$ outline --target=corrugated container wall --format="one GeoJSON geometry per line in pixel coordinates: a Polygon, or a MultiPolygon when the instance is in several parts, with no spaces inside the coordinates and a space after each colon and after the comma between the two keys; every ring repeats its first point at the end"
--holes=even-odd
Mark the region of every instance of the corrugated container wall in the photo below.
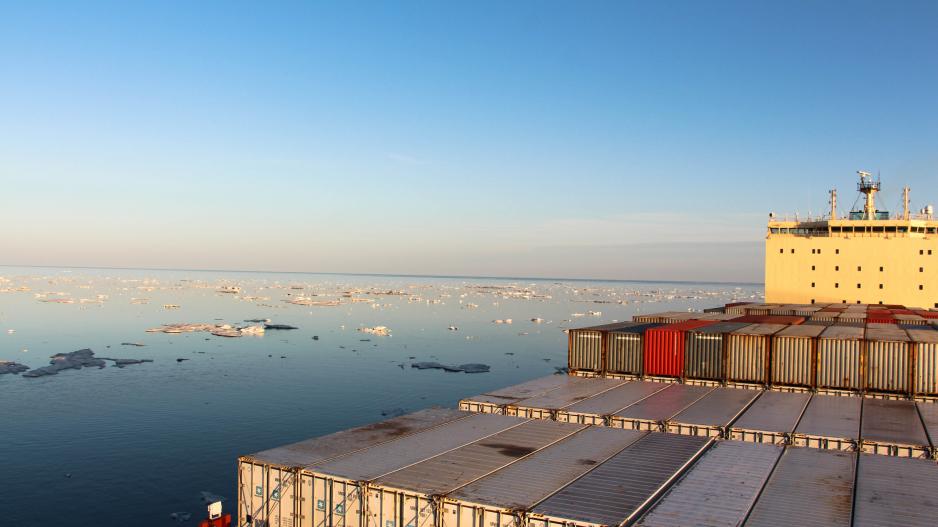
{"type": "Polygon", "coordinates": [[[602,372],[604,368],[605,337],[608,332],[617,329],[639,325],[635,322],[618,322],[604,325],[570,329],[568,333],[568,367],[574,371],[583,371],[602,372]]]}
{"type": "Polygon", "coordinates": [[[648,329],[661,326],[661,323],[647,323],[612,331],[607,334],[607,343],[606,372],[637,375],[642,375],[644,333],[648,329]]]}
{"type": "Polygon", "coordinates": [[[709,321],[688,321],[652,328],[646,331],[643,349],[644,370],[646,376],[658,376],[679,377],[683,375],[684,367],[685,331],[715,324],[709,321]]]}
{"type": "Polygon", "coordinates": [[[816,386],[815,339],[826,329],[822,326],[813,326],[802,325],[791,326],[777,333],[773,338],[771,358],[772,384],[789,385],[812,387],[816,386]]]}
{"type": "Polygon", "coordinates": [[[727,334],[749,325],[744,323],[724,322],[691,330],[686,333],[684,368],[684,376],[693,379],[723,380],[725,376],[724,344],[727,334]]]}
{"type": "Polygon", "coordinates": [[[787,326],[776,324],[755,324],[733,332],[728,335],[727,342],[727,381],[731,382],[754,383],[763,384],[767,382],[766,373],[771,345],[771,336],[787,326]]]}
{"type": "Polygon", "coordinates": [[[859,390],[863,389],[861,370],[861,359],[864,347],[864,328],[833,326],[824,330],[817,340],[818,356],[818,387],[853,390],[859,390]]]}
{"type": "Polygon", "coordinates": [[[892,328],[874,327],[868,327],[866,332],[867,344],[865,361],[866,369],[866,388],[870,390],[897,393],[905,393],[909,391],[910,364],[910,349],[909,338],[905,330],[893,326],[892,328]]]}
{"type": "MultiPolygon", "coordinates": [[[[921,329],[909,329],[907,332],[914,346],[914,391],[916,395],[938,395],[938,331],[925,328],[921,329]]],[[[933,441],[938,441],[938,438],[932,438],[933,441]]]]}

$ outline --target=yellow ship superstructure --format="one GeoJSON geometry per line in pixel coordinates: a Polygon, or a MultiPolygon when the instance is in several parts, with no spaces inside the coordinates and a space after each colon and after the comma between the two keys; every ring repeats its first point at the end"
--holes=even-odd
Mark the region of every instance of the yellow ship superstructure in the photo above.
{"type": "Polygon", "coordinates": [[[779,219],[770,215],[766,238],[765,286],[766,303],[832,303],[895,304],[926,308],[938,308],[938,223],[929,204],[917,214],[909,212],[909,188],[904,188],[904,206],[901,214],[892,216],[886,211],[877,210],[875,198],[881,183],[866,172],[859,172],[858,190],[865,196],[862,210],[851,211],[845,218],[838,218],[836,189],[830,192],[831,211],[827,217],[803,219],[779,219]]]}

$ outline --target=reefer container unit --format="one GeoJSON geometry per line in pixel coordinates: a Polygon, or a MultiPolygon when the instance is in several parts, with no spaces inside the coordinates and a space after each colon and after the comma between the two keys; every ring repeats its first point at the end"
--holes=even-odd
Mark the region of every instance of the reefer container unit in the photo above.
{"type": "Polygon", "coordinates": [[[861,397],[849,397],[826,395],[814,395],[810,401],[795,429],[792,441],[794,445],[814,448],[853,451],[857,450],[860,436],[859,432],[862,402],[861,397]]]}
{"type": "Polygon", "coordinates": [[[366,504],[361,525],[369,526],[408,525],[435,527],[442,525],[438,497],[445,495],[498,470],[508,466],[583,430],[585,426],[547,421],[535,420],[529,421],[473,443],[446,452],[367,481],[366,504]]]}
{"type": "Polygon", "coordinates": [[[738,418],[762,392],[729,388],[715,388],[709,393],[670,419],[666,424],[666,431],[671,433],[709,437],[725,437],[730,424],[738,418]]]}
{"type": "MultiPolygon", "coordinates": [[[[374,451],[386,451],[395,456],[384,461],[392,464],[400,459],[406,464],[415,457],[413,452],[401,453],[402,446],[414,441],[430,443],[439,442],[438,448],[449,449],[517,424],[518,419],[448,410],[432,409],[374,424],[245,456],[239,459],[239,474],[238,507],[240,523],[267,522],[271,525],[297,525],[307,527],[319,524],[325,515],[333,514],[333,508],[314,509],[313,495],[324,504],[335,503],[344,519],[346,504],[356,500],[357,495],[342,483],[334,487],[320,478],[319,483],[314,485],[314,477],[307,471],[312,467],[354,459],[374,451]],[[330,495],[324,494],[327,487],[330,495]]],[[[429,445],[423,453],[440,452],[429,445]]]]}
{"type": "MultiPolygon", "coordinates": [[[[302,517],[301,526],[359,527],[365,524],[367,488],[365,483],[400,469],[493,436],[520,426],[531,421],[497,415],[477,414],[472,417],[429,431],[412,435],[327,462],[305,467],[301,473],[297,508],[305,513],[311,510],[311,522],[302,517]]],[[[405,525],[411,524],[417,527],[434,527],[434,505],[421,499],[405,504],[405,513],[410,514],[405,525]]]]}
{"type": "Polygon", "coordinates": [[[866,333],[866,353],[865,357],[866,377],[866,390],[906,394],[910,393],[910,383],[911,367],[909,338],[905,330],[896,327],[868,326],[866,333]]]}
{"type": "Polygon", "coordinates": [[[811,397],[811,394],[766,391],[738,418],[731,428],[730,437],[736,440],[766,443],[785,444],[790,442],[790,437],[797,425],[811,397]]]}
{"type": "Polygon", "coordinates": [[[554,389],[581,383],[582,381],[573,377],[562,375],[551,375],[482,394],[464,399],[459,402],[460,410],[484,413],[503,414],[505,405],[515,403],[521,400],[544,394],[554,389]]]}
{"type": "Polygon", "coordinates": [[[545,527],[562,524],[573,527],[614,526],[628,523],[638,516],[680,476],[712,442],[700,437],[665,434],[649,434],[621,452],[534,507],[528,518],[528,527],[545,527]]]}
{"type": "MultiPolygon", "coordinates": [[[[468,418],[473,414],[449,409],[429,409],[385,421],[279,447],[240,457],[238,461],[238,510],[239,524],[250,524],[256,519],[261,521],[270,520],[272,525],[280,525],[281,520],[291,525],[298,514],[293,500],[299,468],[324,461],[456,421],[468,418]]],[[[311,525],[307,522],[301,525],[311,525]]]]}
{"type": "Polygon", "coordinates": [[[684,370],[685,331],[700,328],[715,324],[711,321],[686,321],[648,329],[645,334],[643,353],[645,376],[681,377],[684,370]]]}
{"type": "Polygon", "coordinates": [[[783,451],[783,447],[774,445],[737,442],[719,442],[709,449],[679,481],[637,522],[638,527],[738,527],[744,521],[783,451]]]}
{"type": "Polygon", "coordinates": [[[864,346],[864,329],[860,327],[831,326],[823,331],[819,336],[817,342],[817,355],[818,371],[817,384],[818,388],[827,388],[859,391],[863,389],[863,379],[861,368],[864,346]]]}
{"type": "Polygon", "coordinates": [[[529,418],[546,419],[554,419],[556,411],[616,387],[628,382],[623,380],[599,378],[591,379],[569,377],[578,381],[550,391],[541,395],[505,405],[505,415],[529,418]]]}
{"type": "Polygon", "coordinates": [[[609,331],[640,324],[637,322],[620,322],[608,324],[568,330],[568,366],[571,371],[589,371],[599,373],[605,372],[606,342],[606,336],[609,331]]]}
{"type": "Polygon", "coordinates": [[[858,461],[854,517],[852,524],[856,527],[889,526],[894,525],[906,527],[929,527],[934,526],[938,517],[938,503],[935,499],[935,490],[938,486],[938,472],[933,462],[928,461],[861,454],[858,461]]]}
{"type": "MultiPolygon", "coordinates": [[[[460,488],[444,497],[442,501],[442,527],[478,527],[485,526],[508,527],[522,527],[525,523],[523,517],[530,508],[628,447],[648,433],[592,427],[575,434],[510,465],[460,488]]],[[[369,525],[385,526],[387,522],[377,522],[369,525]]]]}
{"type": "Polygon", "coordinates": [[[931,329],[924,328],[922,329],[908,329],[907,333],[913,345],[912,368],[914,382],[913,387],[913,396],[938,396],[938,332],[931,329]]]}
{"type": "Polygon", "coordinates": [[[771,384],[776,385],[788,385],[812,388],[816,386],[816,339],[826,328],[819,326],[800,325],[787,327],[774,335],[771,356],[771,384]]]}
{"type": "Polygon", "coordinates": [[[903,457],[930,457],[931,447],[921,418],[914,402],[905,400],[893,400],[864,398],[860,433],[862,441],[861,450],[865,452],[903,457]]]}
{"type": "Polygon", "coordinates": [[[725,342],[727,334],[745,327],[750,324],[732,322],[724,322],[689,330],[686,333],[684,365],[684,378],[720,381],[725,380],[725,342]]]}
{"type": "Polygon", "coordinates": [[[643,351],[644,335],[646,330],[663,325],[659,323],[640,323],[633,326],[618,329],[609,332],[606,337],[606,373],[640,376],[643,374],[643,351]]]}
{"type": "Polygon", "coordinates": [[[788,447],[785,451],[767,482],[744,525],[746,527],[776,527],[795,524],[800,527],[851,527],[853,492],[855,477],[856,453],[788,447]]]}
{"type": "Polygon", "coordinates": [[[609,426],[620,428],[639,430],[662,431],[667,431],[667,421],[711,392],[715,388],[680,384],[674,384],[610,416],[608,420],[609,426]]]}
{"type": "Polygon", "coordinates": [[[772,335],[788,327],[780,324],[754,324],[732,332],[727,336],[727,374],[726,379],[728,383],[750,383],[763,385],[767,384],[767,373],[770,355],[772,335]]]}
{"type": "Polygon", "coordinates": [[[672,385],[673,384],[641,381],[633,381],[606,391],[557,411],[556,416],[557,421],[594,425],[605,425],[609,415],[634,404],[672,385]]]}

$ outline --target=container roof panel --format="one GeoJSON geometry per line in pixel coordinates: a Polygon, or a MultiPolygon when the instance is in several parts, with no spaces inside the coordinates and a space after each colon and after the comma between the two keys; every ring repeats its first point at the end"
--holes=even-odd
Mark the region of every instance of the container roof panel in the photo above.
{"type": "Polygon", "coordinates": [[[847,527],[851,526],[855,454],[829,450],[789,447],[781,457],[746,522],[745,527],[777,527],[783,525],[796,525],[800,527],[847,527]]]}
{"type": "Polygon", "coordinates": [[[589,398],[610,389],[624,384],[629,381],[616,379],[594,378],[580,378],[582,382],[552,390],[542,395],[519,401],[516,406],[545,409],[559,409],[589,398]]]}
{"type": "Polygon", "coordinates": [[[428,430],[420,432],[329,461],[308,466],[308,470],[352,480],[370,480],[412,464],[479,440],[526,422],[526,420],[506,416],[490,414],[476,414],[470,417],[428,430]]]}
{"type": "Polygon", "coordinates": [[[672,384],[671,386],[616,413],[619,417],[657,421],[663,421],[671,418],[687,407],[712,391],[713,387],[708,387],[679,384],[672,384]]]}
{"type": "Polygon", "coordinates": [[[441,454],[383,476],[373,481],[376,485],[419,492],[430,496],[445,494],[521,459],[551,444],[586,428],[585,426],[546,420],[533,420],[470,444],[441,454]]]}
{"type": "Polygon", "coordinates": [[[633,381],[617,387],[576,403],[566,408],[567,411],[588,414],[607,415],[623,409],[645,398],[670,386],[671,384],[640,381],[633,381]]]}
{"type": "Polygon", "coordinates": [[[759,395],[760,391],[729,388],[717,388],[672,418],[673,421],[681,423],[717,426],[727,426],[759,395]]]}
{"type": "Polygon", "coordinates": [[[925,428],[932,446],[938,445],[938,403],[918,402],[917,406],[925,428]]]}
{"type": "Polygon", "coordinates": [[[818,395],[814,394],[795,430],[796,433],[819,437],[838,438],[843,438],[855,440],[859,438],[860,415],[862,399],[858,397],[849,397],[818,395]]]}
{"type": "Polygon", "coordinates": [[[534,513],[552,517],[610,525],[618,525],[630,519],[700,452],[709,445],[709,440],[700,437],[668,434],[649,434],[533,508],[534,513]]]}
{"type": "Polygon", "coordinates": [[[765,391],[746,411],[733,425],[733,429],[752,430],[789,433],[793,431],[812,395],[804,393],[793,393],[770,391],[765,391]]]}
{"type": "Polygon", "coordinates": [[[890,527],[898,525],[905,527],[930,527],[935,525],[938,518],[938,501],[935,497],[935,490],[938,486],[938,473],[934,461],[867,454],[861,454],[858,464],[858,470],[854,524],[858,527],[890,527]]]}
{"type": "Polygon", "coordinates": [[[733,334],[748,335],[754,335],[761,336],[772,335],[784,329],[789,326],[782,324],[752,324],[732,332],[733,334]]]}
{"type": "Polygon", "coordinates": [[[861,428],[861,439],[890,444],[919,445],[930,445],[914,402],[906,400],[893,400],[868,398],[863,401],[861,428]]]}
{"type": "Polygon", "coordinates": [[[782,446],[754,443],[726,441],[718,443],[704,454],[693,467],[636,525],[646,527],[738,527],[747,515],[783,450],[782,446]]]}
{"type": "Polygon", "coordinates": [[[775,335],[777,337],[794,337],[811,338],[819,336],[826,328],[824,326],[804,325],[793,325],[782,330],[775,335]]]}
{"type": "Polygon", "coordinates": [[[590,427],[517,462],[469,484],[452,493],[449,497],[460,500],[514,510],[526,510],[576,479],[647,434],[643,432],[597,427],[590,427]]]}
{"type": "Polygon", "coordinates": [[[906,330],[912,342],[930,344],[938,343],[938,331],[934,331],[933,329],[923,327],[923,329],[914,329],[910,328],[906,330]]]}
{"type": "Polygon", "coordinates": [[[853,340],[862,340],[865,332],[863,327],[841,326],[836,325],[828,327],[820,334],[819,338],[830,339],[853,340]]]}
{"type": "Polygon", "coordinates": [[[456,410],[437,408],[421,411],[380,422],[290,444],[245,456],[244,459],[252,462],[290,467],[305,466],[389,441],[411,434],[425,430],[459,419],[470,417],[472,414],[456,410]]]}

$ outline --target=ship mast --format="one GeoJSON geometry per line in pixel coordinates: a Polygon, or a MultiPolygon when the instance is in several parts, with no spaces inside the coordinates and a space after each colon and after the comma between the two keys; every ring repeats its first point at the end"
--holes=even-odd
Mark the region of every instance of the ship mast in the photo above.
{"type": "Polygon", "coordinates": [[[830,197],[829,202],[831,206],[830,217],[831,220],[837,220],[837,193],[836,189],[832,189],[829,191],[830,197]]]}
{"type": "Polygon", "coordinates": [[[875,195],[880,189],[880,182],[872,179],[871,173],[863,171],[857,171],[860,178],[858,185],[858,190],[864,194],[866,198],[864,209],[864,215],[865,219],[871,220],[875,219],[876,208],[875,207],[875,195]]]}
{"type": "Polygon", "coordinates": [[[909,198],[910,188],[909,186],[905,186],[903,190],[903,220],[910,220],[910,213],[909,206],[910,202],[909,198]]]}

